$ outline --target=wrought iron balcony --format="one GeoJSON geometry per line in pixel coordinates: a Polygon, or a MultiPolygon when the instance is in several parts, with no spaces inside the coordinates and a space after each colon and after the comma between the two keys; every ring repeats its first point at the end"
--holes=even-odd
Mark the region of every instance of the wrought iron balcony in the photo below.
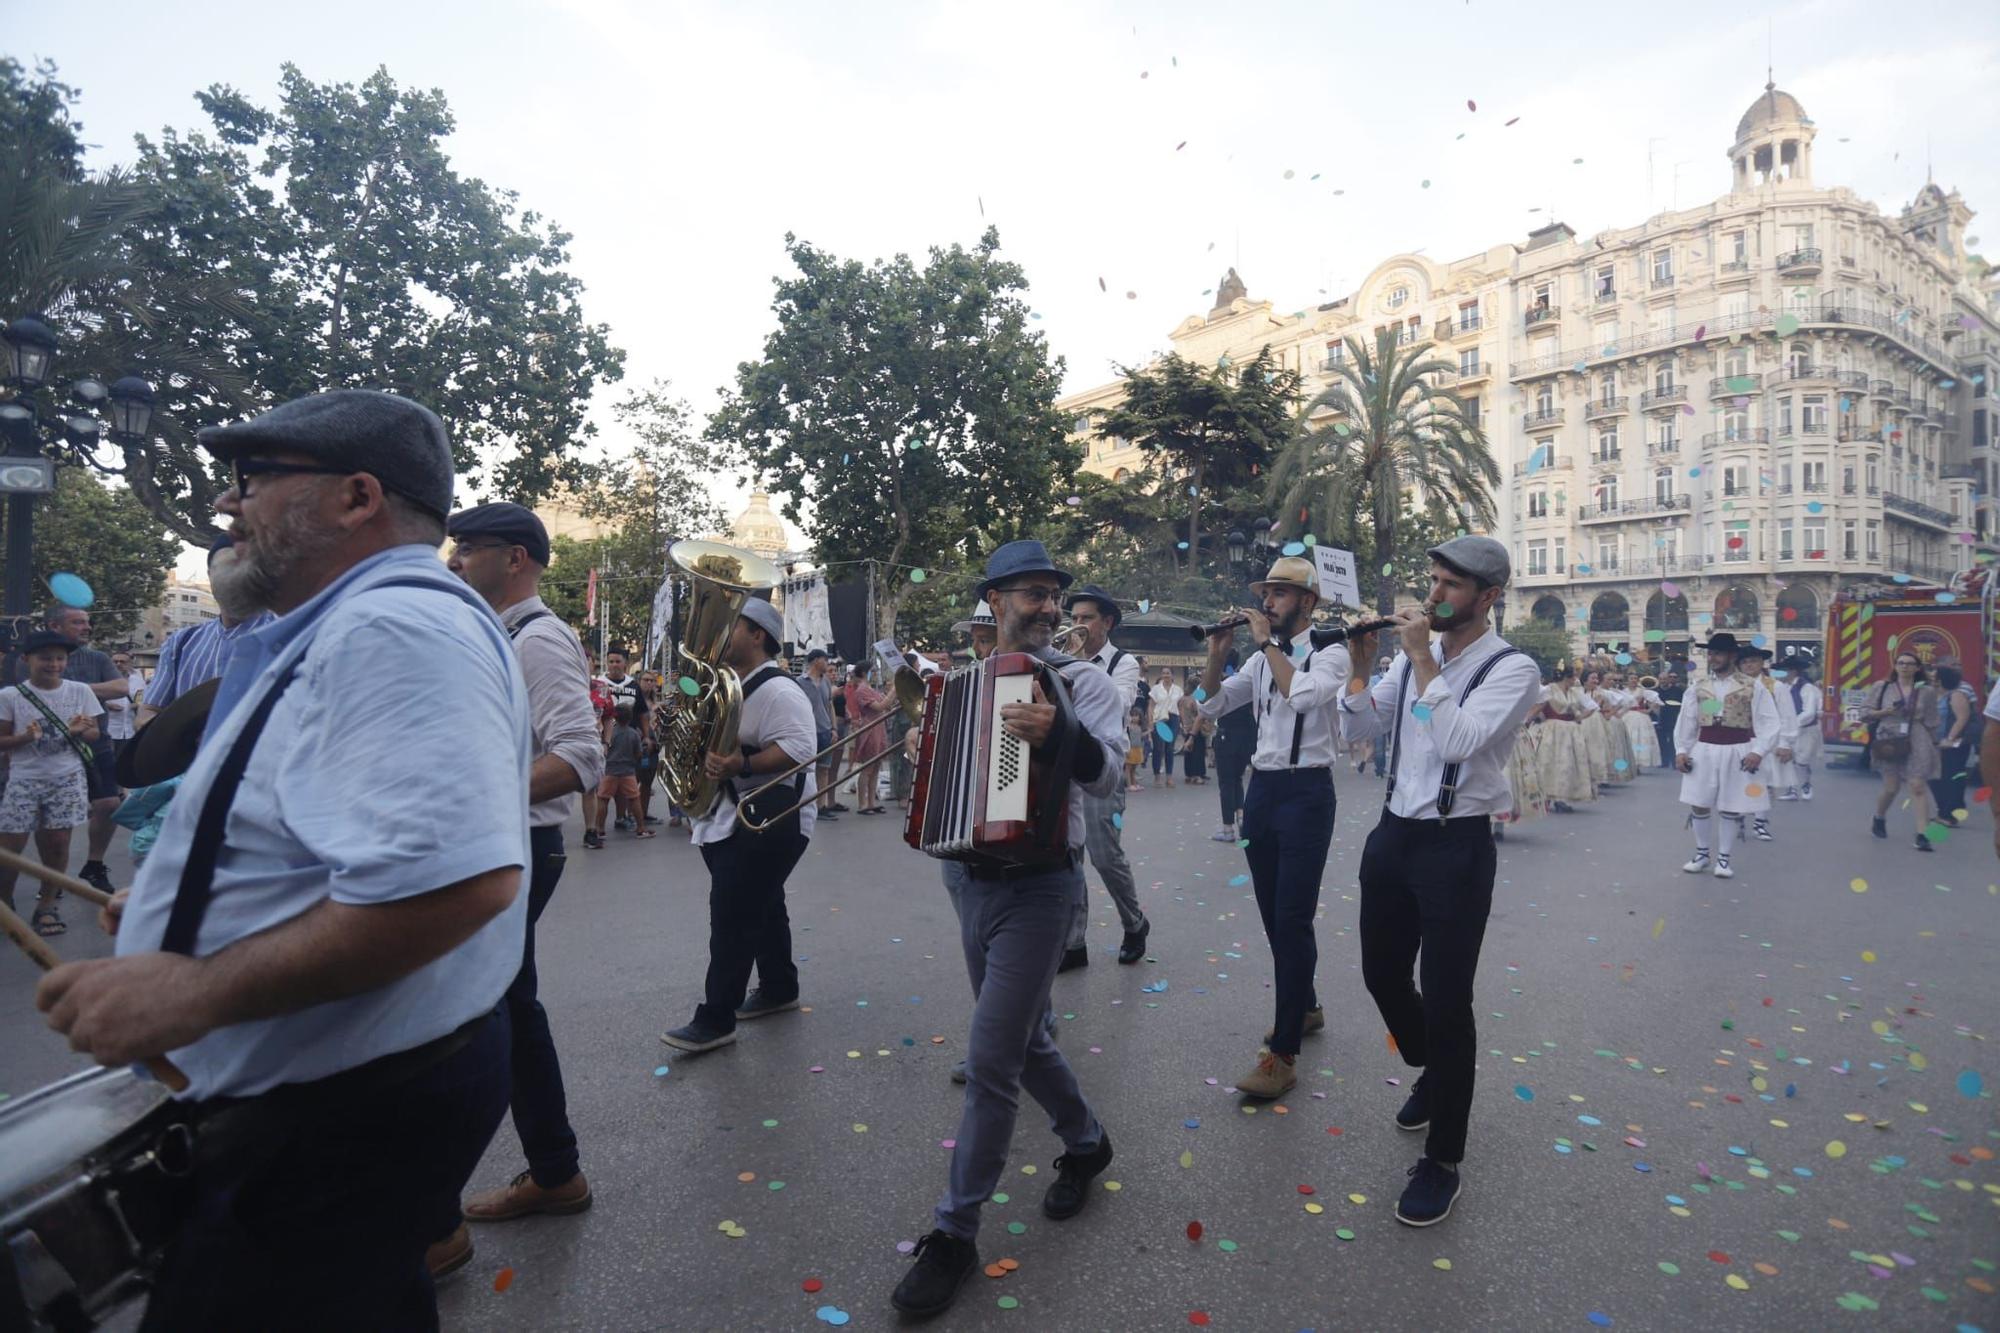
{"type": "Polygon", "coordinates": [[[1750,268],[1750,262],[1747,257],[1725,261],[1718,265],[1718,275],[1725,278],[1740,275],[1748,275],[1750,268]]]}
{"type": "Polygon", "coordinates": [[[1687,513],[1691,507],[1691,497],[1686,494],[1676,494],[1664,500],[1656,496],[1603,505],[1582,506],[1578,511],[1578,521],[1584,523],[1598,523],[1641,519],[1687,513]]]}
{"type": "Polygon", "coordinates": [[[1871,397],[1893,402],[1895,395],[1895,390],[1892,382],[1885,379],[1876,379],[1871,382],[1870,391],[1871,397]]]}
{"type": "Polygon", "coordinates": [[[1560,307],[1537,305],[1524,313],[1524,326],[1531,329],[1541,326],[1553,327],[1560,315],[1560,307]]]}
{"type": "Polygon", "coordinates": [[[1594,295],[1594,305],[1601,306],[1615,304],[1619,298],[1615,288],[1599,289],[1594,295]]]}
{"type": "Polygon", "coordinates": [[[1516,463],[1513,468],[1513,476],[1520,477],[1532,475],[1547,471],[1561,471],[1566,472],[1574,470],[1574,460],[1570,458],[1558,458],[1541,462],[1531,469],[1528,463],[1516,463]]]}
{"type": "Polygon", "coordinates": [[[1941,529],[1950,529],[1954,521],[1948,512],[1889,491],[1884,491],[1881,496],[1885,511],[1905,516],[1941,529]]]}
{"type": "Polygon", "coordinates": [[[1650,283],[1652,290],[1657,291],[1671,288],[1675,286],[1676,280],[1672,273],[1662,274],[1655,273],[1652,277],[1650,283]]]}
{"type": "Polygon", "coordinates": [[[1523,429],[1527,431],[1562,424],[1566,410],[1558,406],[1529,412],[1523,417],[1523,429]]]}
{"type": "Polygon", "coordinates": [[[1595,420],[1625,413],[1629,407],[1629,399],[1622,396],[1593,398],[1585,406],[1585,421],[1595,420]]]}
{"type": "Polygon", "coordinates": [[[1708,394],[1712,398],[1743,396],[1761,392],[1763,376],[1760,371],[1739,375],[1711,377],[1708,394]]]}
{"type": "Polygon", "coordinates": [[[1677,407],[1685,403],[1688,395],[1688,390],[1686,384],[1675,384],[1642,392],[1641,398],[1641,410],[1654,410],[1671,407],[1677,407]]]}
{"type": "Polygon", "coordinates": [[[1768,443],[1770,439],[1770,430],[1766,427],[1748,427],[1703,434],[1702,441],[1704,447],[1734,444],[1761,444],[1768,443]]]}
{"type": "Polygon", "coordinates": [[[1822,251],[1814,246],[1779,255],[1777,259],[1777,270],[1781,276],[1809,276],[1819,274],[1823,259],[1822,251]]]}
{"type": "Polygon", "coordinates": [[[1784,380],[1788,383],[1806,381],[1816,381],[1833,382],[1836,378],[1836,373],[1833,367],[1804,364],[1792,364],[1786,366],[1782,373],[1784,380]]]}
{"type": "Polygon", "coordinates": [[[1649,456],[1658,457],[1669,457],[1678,455],[1681,449],[1682,441],[1678,438],[1651,440],[1648,445],[1649,456]]]}

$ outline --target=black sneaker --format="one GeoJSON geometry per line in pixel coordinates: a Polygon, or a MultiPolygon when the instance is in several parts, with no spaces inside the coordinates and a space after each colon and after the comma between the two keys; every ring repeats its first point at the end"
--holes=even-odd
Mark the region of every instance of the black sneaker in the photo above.
{"type": "Polygon", "coordinates": [[[1042,1203],[1042,1210],[1051,1220],[1066,1220],[1081,1212],[1087,1201],[1087,1187],[1090,1181],[1109,1166],[1114,1156],[1108,1133],[1102,1136],[1098,1149],[1085,1157],[1065,1152],[1054,1161],[1059,1176],[1046,1190],[1042,1203]]]}
{"type": "Polygon", "coordinates": [[[1930,853],[1935,851],[1934,847],[1928,838],[1922,833],[1918,833],[1915,837],[1914,846],[1921,852],[1930,853]]]}
{"type": "Polygon", "coordinates": [[[1065,950],[1057,972],[1061,973],[1088,966],[1088,955],[1087,946],[1079,946],[1065,950]]]}
{"type": "Polygon", "coordinates": [[[953,1237],[938,1228],[917,1242],[914,1252],[915,1264],[898,1283],[892,1295],[892,1302],[899,1311],[921,1317],[941,1313],[952,1304],[965,1280],[979,1267],[978,1254],[974,1243],[953,1237]]]}
{"type": "Polygon", "coordinates": [[[685,1025],[662,1034],[661,1039],[665,1044],[690,1054],[697,1054],[735,1043],[737,1037],[734,1030],[725,1031],[705,1023],[698,1018],[685,1025]]]}
{"type": "Polygon", "coordinates": [[[586,830],[583,836],[583,846],[587,849],[602,849],[604,845],[602,837],[593,830],[586,830]]]}
{"type": "Polygon", "coordinates": [[[1884,817],[1873,817],[1871,824],[1871,831],[1874,837],[1882,839],[1887,839],[1886,823],[1884,817]]]}
{"type": "Polygon", "coordinates": [[[1445,1219],[1464,1186],[1458,1168],[1442,1164],[1425,1155],[1407,1173],[1411,1178],[1396,1207],[1395,1216],[1398,1221],[1413,1227],[1427,1227],[1445,1219]]]}
{"type": "Polygon", "coordinates": [[[959,1085],[965,1085],[968,1081],[968,1061],[960,1060],[954,1066],[949,1077],[953,1083],[959,1085]]]}
{"type": "Polygon", "coordinates": [[[850,807],[838,802],[833,802],[825,808],[836,813],[845,813],[850,811],[850,807]]]}
{"type": "Polygon", "coordinates": [[[735,1010],[738,1021],[755,1019],[800,1008],[800,1000],[796,995],[788,1000],[780,1000],[768,996],[759,988],[750,992],[745,1001],[735,1010]]]}
{"type": "Polygon", "coordinates": [[[1150,921],[1145,921],[1137,932],[1127,932],[1123,938],[1117,960],[1121,965],[1129,965],[1139,963],[1144,958],[1146,950],[1146,942],[1150,932],[1150,921]]]}
{"type": "Polygon", "coordinates": [[[110,878],[107,867],[101,862],[87,861],[79,871],[78,878],[103,892],[113,893],[117,891],[110,878]]]}
{"type": "Polygon", "coordinates": [[[1428,1128],[1431,1118],[1430,1098],[1426,1084],[1426,1075],[1420,1074],[1404,1103],[1395,1116],[1395,1122],[1400,1130],[1415,1132],[1428,1128]]]}

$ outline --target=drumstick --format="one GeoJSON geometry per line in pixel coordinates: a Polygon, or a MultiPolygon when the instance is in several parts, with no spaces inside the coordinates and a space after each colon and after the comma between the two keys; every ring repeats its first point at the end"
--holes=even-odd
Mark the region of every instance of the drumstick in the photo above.
{"type": "Polygon", "coordinates": [[[111,895],[82,881],[4,848],[0,848],[0,867],[29,875],[101,908],[109,903],[111,895]]]}
{"type": "MultiPolygon", "coordinates": [[[[11,908],[0,902],[0,930],[13,940],[39,969],[46,972],[62,965],[63,959],[11,908]]],[[[163,1056],[153,1056],[142,1062],[153,1077],[173,1092],[185,1091],[189,1082],[184,1073],[163,1056]]]]}

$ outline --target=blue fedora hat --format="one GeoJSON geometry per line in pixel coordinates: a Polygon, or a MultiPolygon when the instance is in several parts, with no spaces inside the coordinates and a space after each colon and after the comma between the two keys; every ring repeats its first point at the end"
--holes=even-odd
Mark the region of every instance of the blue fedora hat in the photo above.
{"type": "Polygon", "coordinates": [[[977,586],[976,595],[982,599],[997,584],[1025,573],[1049,573],[1056,578],[1059,588],[1066,588],[1074,581],[1070,574],[1057,568],[1041,540],[1025,539],[1007,543],[996,549],[987,562],[984,580],[977,586]]]}

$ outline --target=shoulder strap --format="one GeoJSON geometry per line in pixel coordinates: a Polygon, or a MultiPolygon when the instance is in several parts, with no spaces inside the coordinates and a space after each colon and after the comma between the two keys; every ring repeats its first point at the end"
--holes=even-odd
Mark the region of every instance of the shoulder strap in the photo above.
{"type": "Polygon", "coordinates": [[[1401,732],[1408,687],[1414,664],[1406,653],[1403,658],[1404,669],[1398,684],[1392,732],[1390,765],[1388,769],[1385,796],[1385,810],[1393,799],[1400,766],[1401,732]]]}
{"type": "MultiPolygon", "coordinates": [[[[1461,765],[1455,762],[1445,765],[1437,798],[1437,808],[1440,821],[1447,819],[1454,803],[1461,765]]],[[[1491,656],[1481,664],[1461,693],[1458,703],[1462,708],[1472,693],[1504,658],[1519,654],[1520,650],[1511,646],[1491,656]]]]}
{"type": "Polygon", "coordinates": [[[87,767],[94,763],[95,757],[92,747],[78,739],[65,723],[49,707],[39,694],[28,688],[27,682],[21,681],[14,684],[13,688],[32,704],[61,735],[83,764],[87,767]]]}
{"type": "MultiPolygon", "coordinates": [[[[1294,732],[1291,745],[1289,763],[1292,768],[1298,767],[1302,743],[1304,713],[1295,711],[1294,732]]],[[[1309,674],[1311,670],[1314,655],[1309,646],[1303,670],[1309,674]]]]}
{"type": "Polygon", "coordinates": [[[525,616],[507,631],[510,640],[517,640],[521,632],[530,624],[536,620],[552,614],[545,610],[536,610],[525,616]]]}

